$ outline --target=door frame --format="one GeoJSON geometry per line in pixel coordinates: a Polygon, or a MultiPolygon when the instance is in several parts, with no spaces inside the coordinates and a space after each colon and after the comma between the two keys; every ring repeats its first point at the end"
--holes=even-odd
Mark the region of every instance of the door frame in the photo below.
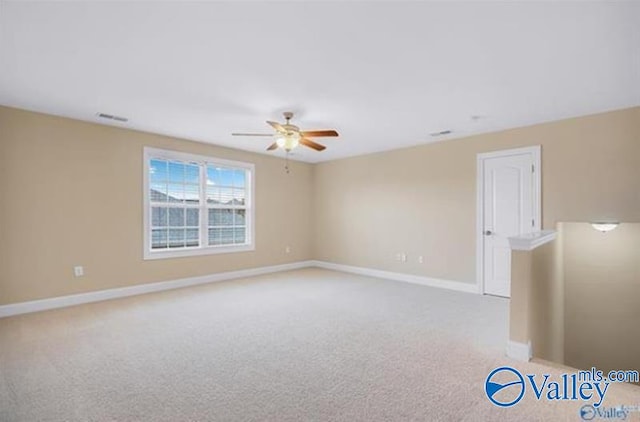
{"type": "Polygon", "coordinates": [[[533,185],[532,189],[534,205],[534,223],[532,229],[533,232],[541,230],[541,192],[542,184],[541,149],[540,145],[503,150],[494,151],[477,154],[477,185],[476,189],[477,193],[476,210],[476,282],[479,294],[485,294],[484,265],[484,202],[484,164],[486,159],[529,153],[533,155],[534,168],[533,185]]]}

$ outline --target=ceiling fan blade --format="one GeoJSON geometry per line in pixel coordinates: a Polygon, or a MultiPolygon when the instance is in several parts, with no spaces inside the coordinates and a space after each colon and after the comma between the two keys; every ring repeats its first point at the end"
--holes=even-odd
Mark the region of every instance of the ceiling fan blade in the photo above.
{"type": "Polygon", "coordinates": [[[269,151],[274,150],[278,148],[278,144],[274,142],[274,143],[270,145],[267,149],[267,151],[269,151]]]}
{"type": "Polygon", "coordinates": [[[309,137],[335,137],[339,136],[338,132],[334,130],[314,130],[312,131],[303,131],[301,132],[302,136],[309,137]]]}
{"type": "Polygon", "coordinates": [[[267,134],[249,133],[233,133],[230,135],[235,136],[273,136],[273,134],[267,134]]]}
{"type": "Polygon", "coordinates": [[[284,133],[286,133],[286,129],[279,123],[270,121],[267,121],[267,124],[271,125],[274,128],[279,132],[284,133]]]}
{"type": "Polygon", "coordinates": [[[300,139],[300,144],[304,145],[317,151],[321,151],[327,148],[323,145],[319,144],[308,139],[304,137],[300,139]]]}

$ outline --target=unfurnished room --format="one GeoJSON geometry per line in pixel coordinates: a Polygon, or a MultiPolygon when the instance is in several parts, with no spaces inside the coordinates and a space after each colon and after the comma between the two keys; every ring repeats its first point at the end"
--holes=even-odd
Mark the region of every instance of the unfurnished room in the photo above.
{"type": "Polygon", "coordinates": [[[289,421],[640,421],[640,1],[32,1],[0,0],[0,422],[289,421]]]}

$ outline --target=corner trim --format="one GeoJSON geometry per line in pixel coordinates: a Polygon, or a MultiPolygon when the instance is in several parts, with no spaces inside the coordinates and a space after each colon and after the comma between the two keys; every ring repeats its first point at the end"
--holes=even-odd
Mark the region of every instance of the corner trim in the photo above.
{"type": "Polygon", "coordinates": [[[508,357],[519,361],[528,362],[532,357],[532,346],[530,340],[526,344],[510,340],[507,342],[506,354],[508,357]]]}
{"type": "Polygon", "coordinates": [[[266,274],[309,267],[314,265],[312,261],[300,261],[292,263],[239,270],[173,280],[149,283],[119,288],[109,289],[70,295],[4,305],[0,305],[0,318],[23,314],[107,300],[192,286],[266,274]]]}
{"type": "Polygon", "coordinates": [[[530,251],[549,242],[553,241],[556,237],[556,230],[544,230],[508,238],[512,250],[530,251]]]}
{"type": "Polygon", "coordinates": [[[477,284],[467,283],[456,281],[440,279],[409,274],[392,272],[362,267],[353,266],[323,261],[312,261],[315,266],[320,268],[344,272],[397,281],[404,282],[426,286],[440,288],[468,293],[480,294],[477,284]]]}

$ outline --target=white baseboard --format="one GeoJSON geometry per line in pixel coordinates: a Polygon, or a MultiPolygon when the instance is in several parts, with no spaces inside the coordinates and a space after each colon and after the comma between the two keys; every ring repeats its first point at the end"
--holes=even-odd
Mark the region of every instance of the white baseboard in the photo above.
{"type": "Polygon", "coordinates": [[[522,343],[509,340],[507,344],[506,354],[509,357],[516,360],[527,362],[531,359],[532,355],[532,346],[530,341],[526,343],[522,343]]]}
{"type": "Polygon", "coordinates": [[[27,313],[47,310],[94,302],[118,298],[197,285],[260,275],[315,266],[313,261],[301,261],[292,263],[233,271],[167,281],[157,282],[131,286],[84,293],[5,305],[0,305],[0,318],[27,313]]]}
{"type": "Polygon", "coordinates": [[[323,261],[312,261],[315,266],[321,268],[363,275],[372,277],[404,282],[432,287],[440,288],[470,293],[480,293],[477,284],[468,283],[407,274],[354,266],[339,264],[323,261]]]}
{"type": "Polygon", "coordinates": [[[309,260],[285,264],[247,269],[172,280],[97,291],[4,305],[0,305],[0,318],[16,315],[53,309],[131,296],[209,283],[248,277],[310,267],[316,267],[380,278],[471,293],[478,293],[478,287],[474,284],[459,282],[365,268],[320,261],[309,260]]]}

